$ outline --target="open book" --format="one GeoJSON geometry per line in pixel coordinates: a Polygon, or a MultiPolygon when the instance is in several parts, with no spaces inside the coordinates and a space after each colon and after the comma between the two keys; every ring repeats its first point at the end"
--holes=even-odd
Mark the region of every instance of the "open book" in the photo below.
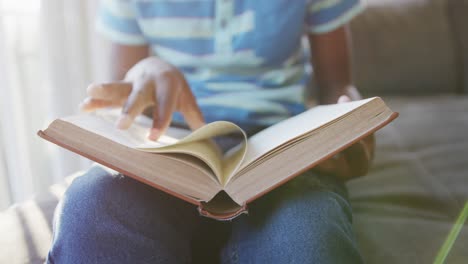
{"type": "Polygon", "coordinates": [[[221,121],[210,123],[193,132],[181,129],[171,128],[157,142],[149,141],[146,137],[152,121],[144,117],[140,118],[126,131],[116,129],[114,124],[119,115],[114,112],[101,112],[58,119],[52,122],[46,130],[37,132],[43,138],[124,174],[196,205],[202,215],[222,220],[231,219],[246,211],[246,205],[260,196],[275,188],[375,131],[392,121],[398,114],[390,110],[379,97],[335,105],[319,106],[267,128],[249,138],[237,125],[229,122],[221,121]],[[240,143],[223,153],[217,146],[212,138],[235,134],[241,139],[240,143]]]}

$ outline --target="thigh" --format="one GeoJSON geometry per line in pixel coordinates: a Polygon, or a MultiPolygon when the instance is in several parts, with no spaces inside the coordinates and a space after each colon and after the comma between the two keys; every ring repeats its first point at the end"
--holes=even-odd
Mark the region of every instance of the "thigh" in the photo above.
{"type": "Polygon", "coordinates": [[[49,254],[49,261],[57,263],[189,263],[191,257],[190,242],[192,233],[196,226],[199,218],[194,206],[132,179],[118,174],[112,174],[100,167],[95,166],[83,176],[76,178],[65,194],[57,209],[54,225],[54,233],[53,244],[49,254]]]}
{"type": "Polygon", "coordinates": [[[318,175],[308,172],[268,194],[251,204],[249,215],[239,217],[232,222],[232,234],[222,253],[224,263],[357,263],[362,262],[357,247],[351,225],[352,219],[350,204],[347,200],[346,190],[343,184],[331,177],[318,175]]]}

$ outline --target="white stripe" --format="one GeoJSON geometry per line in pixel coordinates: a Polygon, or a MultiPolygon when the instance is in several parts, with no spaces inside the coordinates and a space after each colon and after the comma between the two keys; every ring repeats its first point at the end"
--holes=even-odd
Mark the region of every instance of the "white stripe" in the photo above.
{"type": "Polygon", "coordinates": [[[198,67],[195,72],[190,74],[185,74],[189,78],[195,79],[199,81],[208,81],[212,79],[221,75],[241,76],[246,77],[252,77],[256,78],[262,74],[265,73],[266,69],[259,67],[230,67],[227,71],[225,67],[221,68],[207,67],[198,67]]]}
{"type": "Polygon", "coordinates": [[[237,92],[250,91],[259,89],[263,89],[262,88],[256,85],[251,83],[241,82],[212,82],[214,83],[206,82],[205,87],[211,91],[216,92],[237,92]]]}
{"type": "Polygon", "coordinates": [[[297,65],[295,66],[291,66],[269,71],[265,73],[260,76],[260,79],[266,82],[278,84],[292,83],[291,82],[297,83],[304,76],[305,72],[304,65],[297,65]]]}
{"type": "MultiPolygon", "coordinates": [[[[297,66],[284,67],[276,70],[267,69],[260,67],[252,67],[237,69],[230,69],[226,71],[209,68],[198,68],[196,72],[185,75],[187,78],[201,81],[207,81],[221,75],[232,75],[258,78],[260,81],[279,85],[283,85],[297,82],[305,76],[305,69],[303,65],[299,65],[297,66]]],[[[245,90],[249,89],[253,90],[262,88],[251,84],[246,83],[236,89],[237,82],[221,83],[211,83],[207,82],[208,87],[214,91],[221,90],[238,90],[240,89],[245,90]]]]}
{"type": "Polygon", "coordinates": [[[154,51],[158,56],[167,61],[177,66],[200,67],[216,67],[239,66],[257,66],[261,64],[263,60],[255,55],[254,51],[250,50],[245,50],[236,52],[233,54],[212,54],[197,56],[191,54],[185,53],[161,46],[153,45],[154,51]]]}
{"type": "Polygon", "coordinates": [[[330,8],[341,3],[343,1],[341,0],[323,0],[315,2],[314,3],[310,5],[309,12],[312,13],[317,12],[324,9],[330,8]]]}
{"type": "Polygon", "coordinates": [[[217,0],[215,6],[215,22],[216,34],[214,40],[214,48],[216,53],[230,54],[233,52],[232,43],[232,30],[230,26],[234,13],[234,1],[217,0]]]}
{"type": "MultiPolygon", "coordinates": [[[[297,64],[305,55],[304,47],[302,42],[304,41],[304,37],[303,39],[302,37],[301,44],[297,49],[289,58],[284,61],[282,65],[285,67],[290,67],[297,64]]],[[[305,45],[309,45],[308,42],[308,39],[305,39],[306,43],[308,44],[305,45]]],[[[308,48],[307,46],[306,48],[308,48]]]]}
{"type": "MultiPolygon", "coordinates": [[[[148,36],[156,38],[211,38],[215,37],[215,21],[211,18],[168,18],[156,17],[154,18],[143,18],[139,19],[141,28],[148,36]]],[[[247,11],[227,22],[229,24],[225,31],[219,30],[217,34],[227,33],[235,35],[245,33],[253,30],[255,21],[253,11],[247,11]]],[[[106,0],[114,3],[114,7],[108,7],[112,14],[116,16],[130,18],[134,17],[131,8],[128,4],[127,11],[125,12],[123,7],[116,7],[114,1],[106,0]]]]}
{"type": "Polygon", "coordinates": [[[107,37],[111,40],[121,44],[128,45],[142,45],[147,44],[147,42],[145,38],[141,35],[129,34],[120,32],[113,29],[104,24],[101,20],[97,20],[96,26],[96,30],[101,33],[107,37]]]}
{"type": "Polygon", "coordinates": [[[213,20],[209,18],[145,18],[140,20],[141,21],[140,26],[141,28],[148,36],[158,38],[209,38],[213,37],[214,29],[213,20]]]}
{"type": "Polygon", "coordinates": [[[364,10],[364,9],[363,5],[362,5],[358,3],[358,4],[337,18],[327,23],[317,26],[313,26],[309,29],[309,33],[317,34],[329,32],[345,24],[362,11],[364,10]]]}
{"type": "Polygon", "coordinates": [[[254,28],[254,13],[251,9],[235,17],[232,21],[230,26],[231,28],[231,32],[236,35],[236,34],[240,34],[252,31],[254,28]]]}
{"type": "Polygon", "coordinates": [[[113,15],[120,18],[135,18],[135,15],[134,10],[132,5],[129,1],[113,0],[103,0],[102,3],[103,7],[107,10],[113,15]]]}

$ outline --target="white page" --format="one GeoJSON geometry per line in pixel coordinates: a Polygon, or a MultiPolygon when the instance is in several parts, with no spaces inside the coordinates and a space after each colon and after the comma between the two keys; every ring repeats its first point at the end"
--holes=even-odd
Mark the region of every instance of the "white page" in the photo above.
{"type": "Polygon", "coordinates": [[[335,119],[373,100],[379,98],[372,98],[368,99],[339,104],[317,106],[305,112],[274,125],[250,137],[248,141],[247,152],[240,168],[241,169],[270,151],[293,139],[318,128],[335,119]]]}
{"type": "Polygon", "coordinates": [[[143,116],[138,117],[129,129],[125,130],[118,129],[115,125],[120,113],[115,111],[103,111],[90,114],[72,116],[61,119],[84,129],[107,138],[125,146],[133,148],[144,147],[158,147],[170,145],[177,143],[181,139],[189,135],[192,132],[184,129],[169,127],[165,134],[160,137],[157,142],[149,140],[147,137],[148,132],[152,125],[152,121],[150,118],[143,116]]]}

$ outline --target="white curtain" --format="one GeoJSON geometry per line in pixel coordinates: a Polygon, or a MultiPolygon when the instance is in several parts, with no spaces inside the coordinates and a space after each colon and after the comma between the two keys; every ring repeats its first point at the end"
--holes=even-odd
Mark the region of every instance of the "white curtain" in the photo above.
{"type": "Polygon", "coordinates": [[[86,87],[90,82],[102,80],[106,74],[102,66],[105,47],[102,40],[98,39],[94,31],[94,19],[97,1],[84,0],[0,0],[0,209],[4,208],[12,203],[22,201],[31,197],[36,193],[46,190],[52,183],[61,181],[65,176],[88,167],[90,162],[41,139],[36,135],[37,131],[45,127],[47,123],[55,118],[76,113],[78,112],[78,104],[85,96],[86,87]]]}

